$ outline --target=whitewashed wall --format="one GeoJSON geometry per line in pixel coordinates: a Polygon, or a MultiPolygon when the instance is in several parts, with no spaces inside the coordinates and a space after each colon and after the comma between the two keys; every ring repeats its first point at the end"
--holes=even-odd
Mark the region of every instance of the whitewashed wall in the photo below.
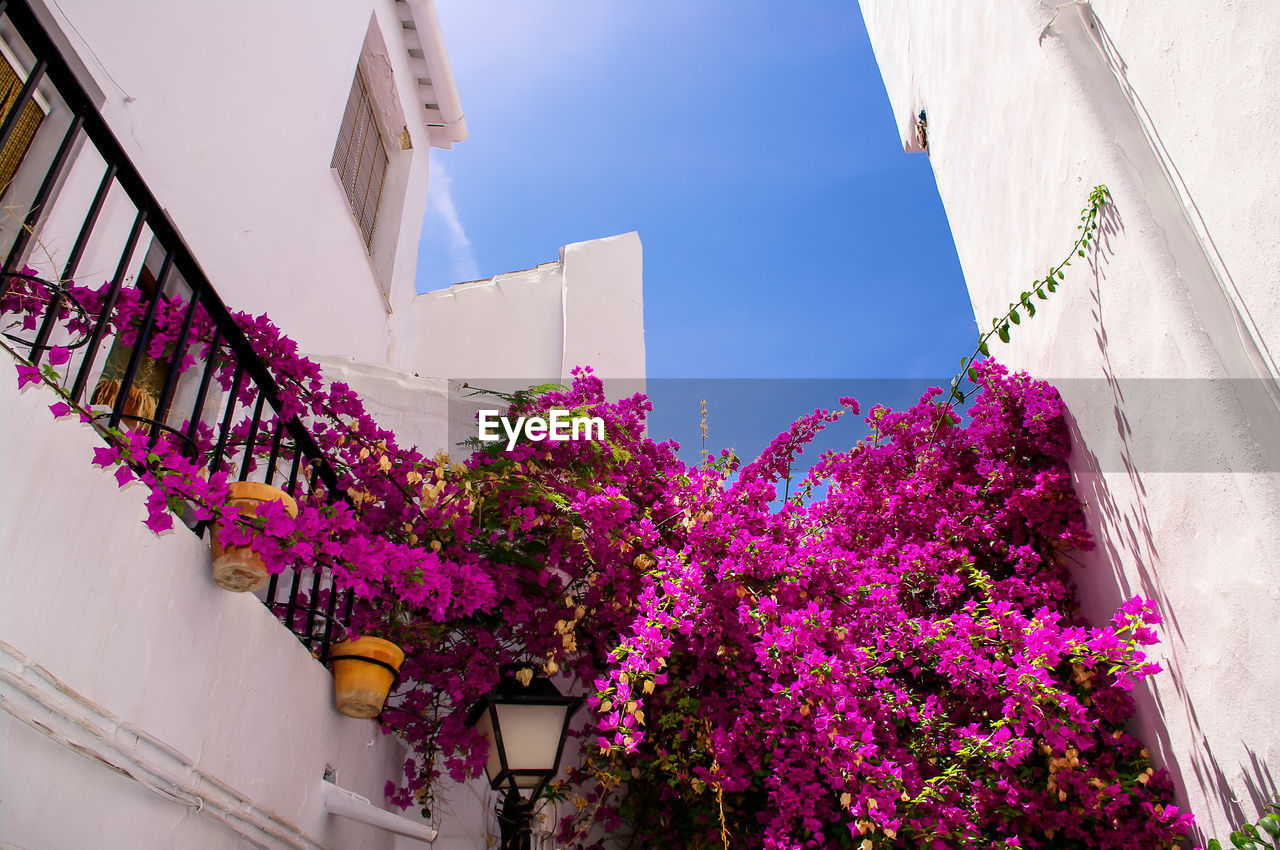
{"type": "MultiPolygon", "coordinates": [[[[428,147],[461,140],[466,125],[425,128],[418,114],[420,63],[400,49],[405,8],[391,1],[262,4],[239,0],[214,9],[146,0],[105,6],[90,0],[59,0],[41,11],[78,64],[114,132],[230,309],[267,314],[306,351],[320,355],[328,378],[347,381],[364,394],[375,417],[407,444],[454,450],[454,437],[472,430],[474,406],[448,377],[502,377],[519,384],[566,379],[572,366],[588,363],[608,378],[627,378],[626,393],[642,387],[644,356],[640,242],[634,234],[566,246],[557,263],[414,299],[414,264],[427,187],[428,147]],[[366,250],[329,162],[357,60],[363,54],[395,93],[413,148],[392,157],[372,257],[366,250]]],[[[0,686],[11,710],[0,714],[0,764],[25,767],[0,771],[0,841],[20,848],[79,848],[88,834],[102,848],[262,846],[397,848],[420,845],[323,814],[320,781],[326,766],[336,767],[338,783],[381,803],[384,782],[399,775],[403,754],[369,722],[341,718],[331,709],[331,678],[255,599],[218,590],[208,577],[208,547],[183,530],[155,537],[141,525],[143,495],[138,485],[119,492],[111,476],[89,465],[97,440],[85,425],[50,420],[43,390],[16,391],[10,378],[0,393],[0,686]],[[119,769],[112,770],[75,749],[85,746],[119,769]]],[[[101,160],[83,149],[58,193],[32,264],[59,270],[101,177],[101,160]]],[[[436,808],[440,849],[480,848],[496,830],[494,794],[476,782],[444,788],[436,808]]],[[[110,278],[135,212],[118,189],[109,197],[76,279],[93,284],[110,278]]],[[[458,109],[443,52],[426,57],[444,109],[458,109]]],[[[408,0],[414,19],[435,18],[431,0],[408,0]]],[[[146,233],[129,269],[135,275],[149,249],[146,233]]]]}
{"type": "Polygon", "coordinates": [[[1273,352],[1280,346],[1280,297],[1273,278],[1280,263],[1280,200],[1274,190],[1280,152],[1270,141],[1280,129],[1280,54],[1273,49],[1280,21],[1267,3],[1192,4],[1096,0],[1088,7],[1015,0],[978,7],[913,0],[860,0],[905,148],[916,148],[915,117],[926,110],[930,157],[981,328],[1066,254],[1091,186],[1107,183],[1115,200],[1099,255],[1071,266],[1064,286],[1031,321],[1014,328],[1012,346],[992,345],[999,360],[1058,383],[1076,421],[1074,471],[1098,544],[1077,573],[1087,613],[1100,621],[1128,594],[1156,598],[1167,621],[1155,654],[1166,670],[1141,692],[1138,729],[1160,762],[1180,776],[1184,795],[1208,836],[1255,814],[1280,777],[1280,733],[1271,681],[1280,665],[1280,465],[1275,457],[1280,435],[1273,352]]]}
{"type": "Polygon", "coordinates": [[[628,380],[643,379],[645,362],[642,284],[642,247],[635,232],[563,246],[558,261],[484,280],[457,284],[447,289],[420,295],[410,305],[410,325],[415,331],[401,348],[400,368],[420,374],[466,380],[566,381],[575,366],[592,366],[601,377],[628,380]]]}
{"type": "Polygon", "coordinates": [[[104,850],[146,847],[344,847],[391,848],[389,834],[325,814],[320,786],[326,767],[335,769],[337,783],[381,804],[384,782],[399,775],[404,750],[371,721],[341,717],[333,707],[331,676],[253,595],[226,592],[211,582],[209,546],[182,528],[156,536],[143,526],[145,489],[137,483],[120,490],[110,472],[92,466],[93,448],[103,444],[88,425],[51,418],[46,406],[57,399],[42,386],[19,391],[8,373],[0,385],[0,547],[0,707],[0,839],[17,847],[78,850],[88,842],[104,850]],[[59,742],[80,746],[133,773],[133,779],[59,742]]]}
{"type": "MultiPolygon", "coordinates": [[[[262,3],[238,0],[215,7],[147,0],[111,5],[87,0],[61,0],[46,11],[101,90],[103,116],[229,306],[256,314],[266,312],[307,351],[350,354],[371,362],[386,362],[394,350],[395,317],[413,297],[417,247],[427,192],[429,139],[416,82],[420,73],[405,48],[401,17],[393,0],[262,3]],[[402,150],[388,137],[390,162],[371,256],[329,163],[361,51],[391,112],[408,132],[413,149],[402,150]]],[[[70,176],[62,194],[83,199],[83,206],[63,202],[48,230],[47,242],[56,258],[64,257],[101,174],[91,154],[70,176]]],[[[91,243],[78,278],[95,283],[110,277],[133,212],[122,205],[107,205],[105,231],[91,243]]]]}
{"type": "Polygon", "coordinates": [[[513,392],[537,383],[570,382],[573,367],[587,364],[606,380],[606,391],[616,397],[644,390],[644,355],[641,247],[636,233],[568,245],[561,249],[558,261],[417,296],[408,315],[414,330],[402,346],[403,362],[396,368],[363,362],[350,356],[319,356],[326,380],[346,383],[364,399],[367,409],[381,426],[395,432],[402,446],[416,446],[429,455],[444,449],[457,459],[467,453],[457,443],[477,434],[476,411],[503,405],[492,395],[477,394],[478,389],[513,392]]]}

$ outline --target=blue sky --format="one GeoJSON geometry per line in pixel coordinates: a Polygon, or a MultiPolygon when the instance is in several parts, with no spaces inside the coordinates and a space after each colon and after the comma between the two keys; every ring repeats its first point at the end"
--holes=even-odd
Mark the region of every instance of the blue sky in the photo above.
{"type": "Polygon", "coordinates": [[[433,151],[431,197],[420,250],[419,291],[555,260],[560,245],[635,230],[643,243],[647,369],[655,410],[650,431],[695,448],[699,397],[709,397],[712,442],[751,456],[792,419],[851,392],[865,402],[903,403],[930,381],[854,383],[844,379],[948,379],[976,339],[977,330],[932,172],[923,154],[904,154],[857,4],[851,0],[625,0],[437,0],[437,8],[471,136],[452,151],[433,151]]]}

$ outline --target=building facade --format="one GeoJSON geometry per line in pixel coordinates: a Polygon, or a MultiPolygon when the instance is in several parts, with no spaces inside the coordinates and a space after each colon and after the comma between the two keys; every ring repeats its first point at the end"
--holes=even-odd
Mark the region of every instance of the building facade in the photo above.
{"type": "Polygon", "coordinates": [[[1019,0],[976,6],[911,0],[860,0],[905,149],[930,157],[981,331],[1065,256],[1092,186],[1105,184],[1112,194],[1098,245],[1070,267],[1060,289],[1012,331],[1011,345],[991,344],[997,360],[1057,384],[1075,420],[1073,468],[1097,547],[1072,556],[1086,614],[1103,621],[1126,596],[1156,599],[1166,623],[1155,655],[1164,670],[1137,692],[1139,733],[1156,761],[1173,772],[1205,835],[1223,835],[1257,813],[1276,791],[1280,757],[1280,728],[1266,682],[1280,661],[1276,622],[1280,609],[1280,396],[1276,353],[1280,348],[1280,301],[1273,273],[1280,261],[1280,198],[1274,190],[1280,155],[1266,140],[1279,129],[1280,59],[1271,45],[1280,32],[1280,20],[1264,2],[1140,4],[1121,0],[1053,4],[1019,0]]]}
{"type": "MultiPolygon", "coordinates": [[[[408,445],[448,450],[467,416],[459,384],[479,377],[532,382],[563,379],[575,365],[592,365],[607,378],[644,378],[640,243],[635,233],[564,247],[553,263],[420,296],[414,279],[431,152],[465,141],[468,132],[432,0],[373,0],[184,6],[148,0],[107,5],[87,0],[6,2],[0,21],[0,176],[3,180],[0,297],[27,286],[50,319],[24,328],[15,313],[3,314],[4,360],[46,358],[51,345],[71,348],[64,384],[81,402],[99,394],[113,423],[151,423],[170,432],[230,422],[238,402],[195,370],[177,377],[99,330],[72,335],[59,322],[76,311],[67,282],[137,291],[150,311],[137,330],[150,334],[154,316],[175,305],[210,319],[239,380],[255,384],[263,438],[303,447],[305,425],[272,416],[271,377],[231,323],[229,311],[266,314],[332,377],[366,392],[371,410],[408,445]]],[[[0,381],[0,839],[5,848],[269,847],[314,848],[423,846],[480,848],[493,828],[492,800],[483,784],[458,785],[428,821],[384,810],[384,786],[401,776],[405,750],[372,721],[343,718],[333,709],[331,676],[322,663],[336,607],[320,611],[318,578],[302,641],[279,620],[285,602],[225,592],[210,580],[208,540],[181,527],[156,535],[143,526],[145,487],[124,486],[90,462],[101,441],[92,424],[49,417],[56,394],[39,384],[18,388],[12,377],[0,381]]],[[[287,487],[301,486],[296,464],[287,487]]]]}

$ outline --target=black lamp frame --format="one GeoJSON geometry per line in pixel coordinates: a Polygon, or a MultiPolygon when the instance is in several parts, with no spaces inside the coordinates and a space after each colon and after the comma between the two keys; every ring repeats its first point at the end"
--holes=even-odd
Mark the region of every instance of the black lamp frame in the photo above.
{"type": "Polygon", "coordinates": [[[522,670],[531,670],[530,665],[513,664],[502,667],[502,677],[495,690],[481,698],[468,714],[466,725],[472,728],[488,713],[499,760],[499,771],[490,781],[491,789],[498,791],[507,790],[499,815],[502,833],[500,848],[504,850],[531,850],[533,806],[546,784],[558,771],[571,719],[583,702],[581,697],[565,697],[546,676],[534,675],[528,685],[522,685],[515,675],[522,670]],[[553,762],[549,770],[513,769],[508,764],[497,707],[504,704],[534,706],[538,705],[564,707],[564,718],[553,762]],[[519,779],[536,779],[527,798],[521,794],[519,779]]]}

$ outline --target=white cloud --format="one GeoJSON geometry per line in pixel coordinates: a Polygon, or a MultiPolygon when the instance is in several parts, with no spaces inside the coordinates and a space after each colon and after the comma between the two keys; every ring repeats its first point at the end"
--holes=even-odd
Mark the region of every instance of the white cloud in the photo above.
{"type": "Polygon", "coordinates": [[[478,265],[471,242],[460,219],[453,201],[451,179],[437,157],[432,156],[429,163],[428,224],[433,216],[439,225],[443,226],[447,239],[452,276],[455,282],[475,280],[479,277],[478,265]]]}

